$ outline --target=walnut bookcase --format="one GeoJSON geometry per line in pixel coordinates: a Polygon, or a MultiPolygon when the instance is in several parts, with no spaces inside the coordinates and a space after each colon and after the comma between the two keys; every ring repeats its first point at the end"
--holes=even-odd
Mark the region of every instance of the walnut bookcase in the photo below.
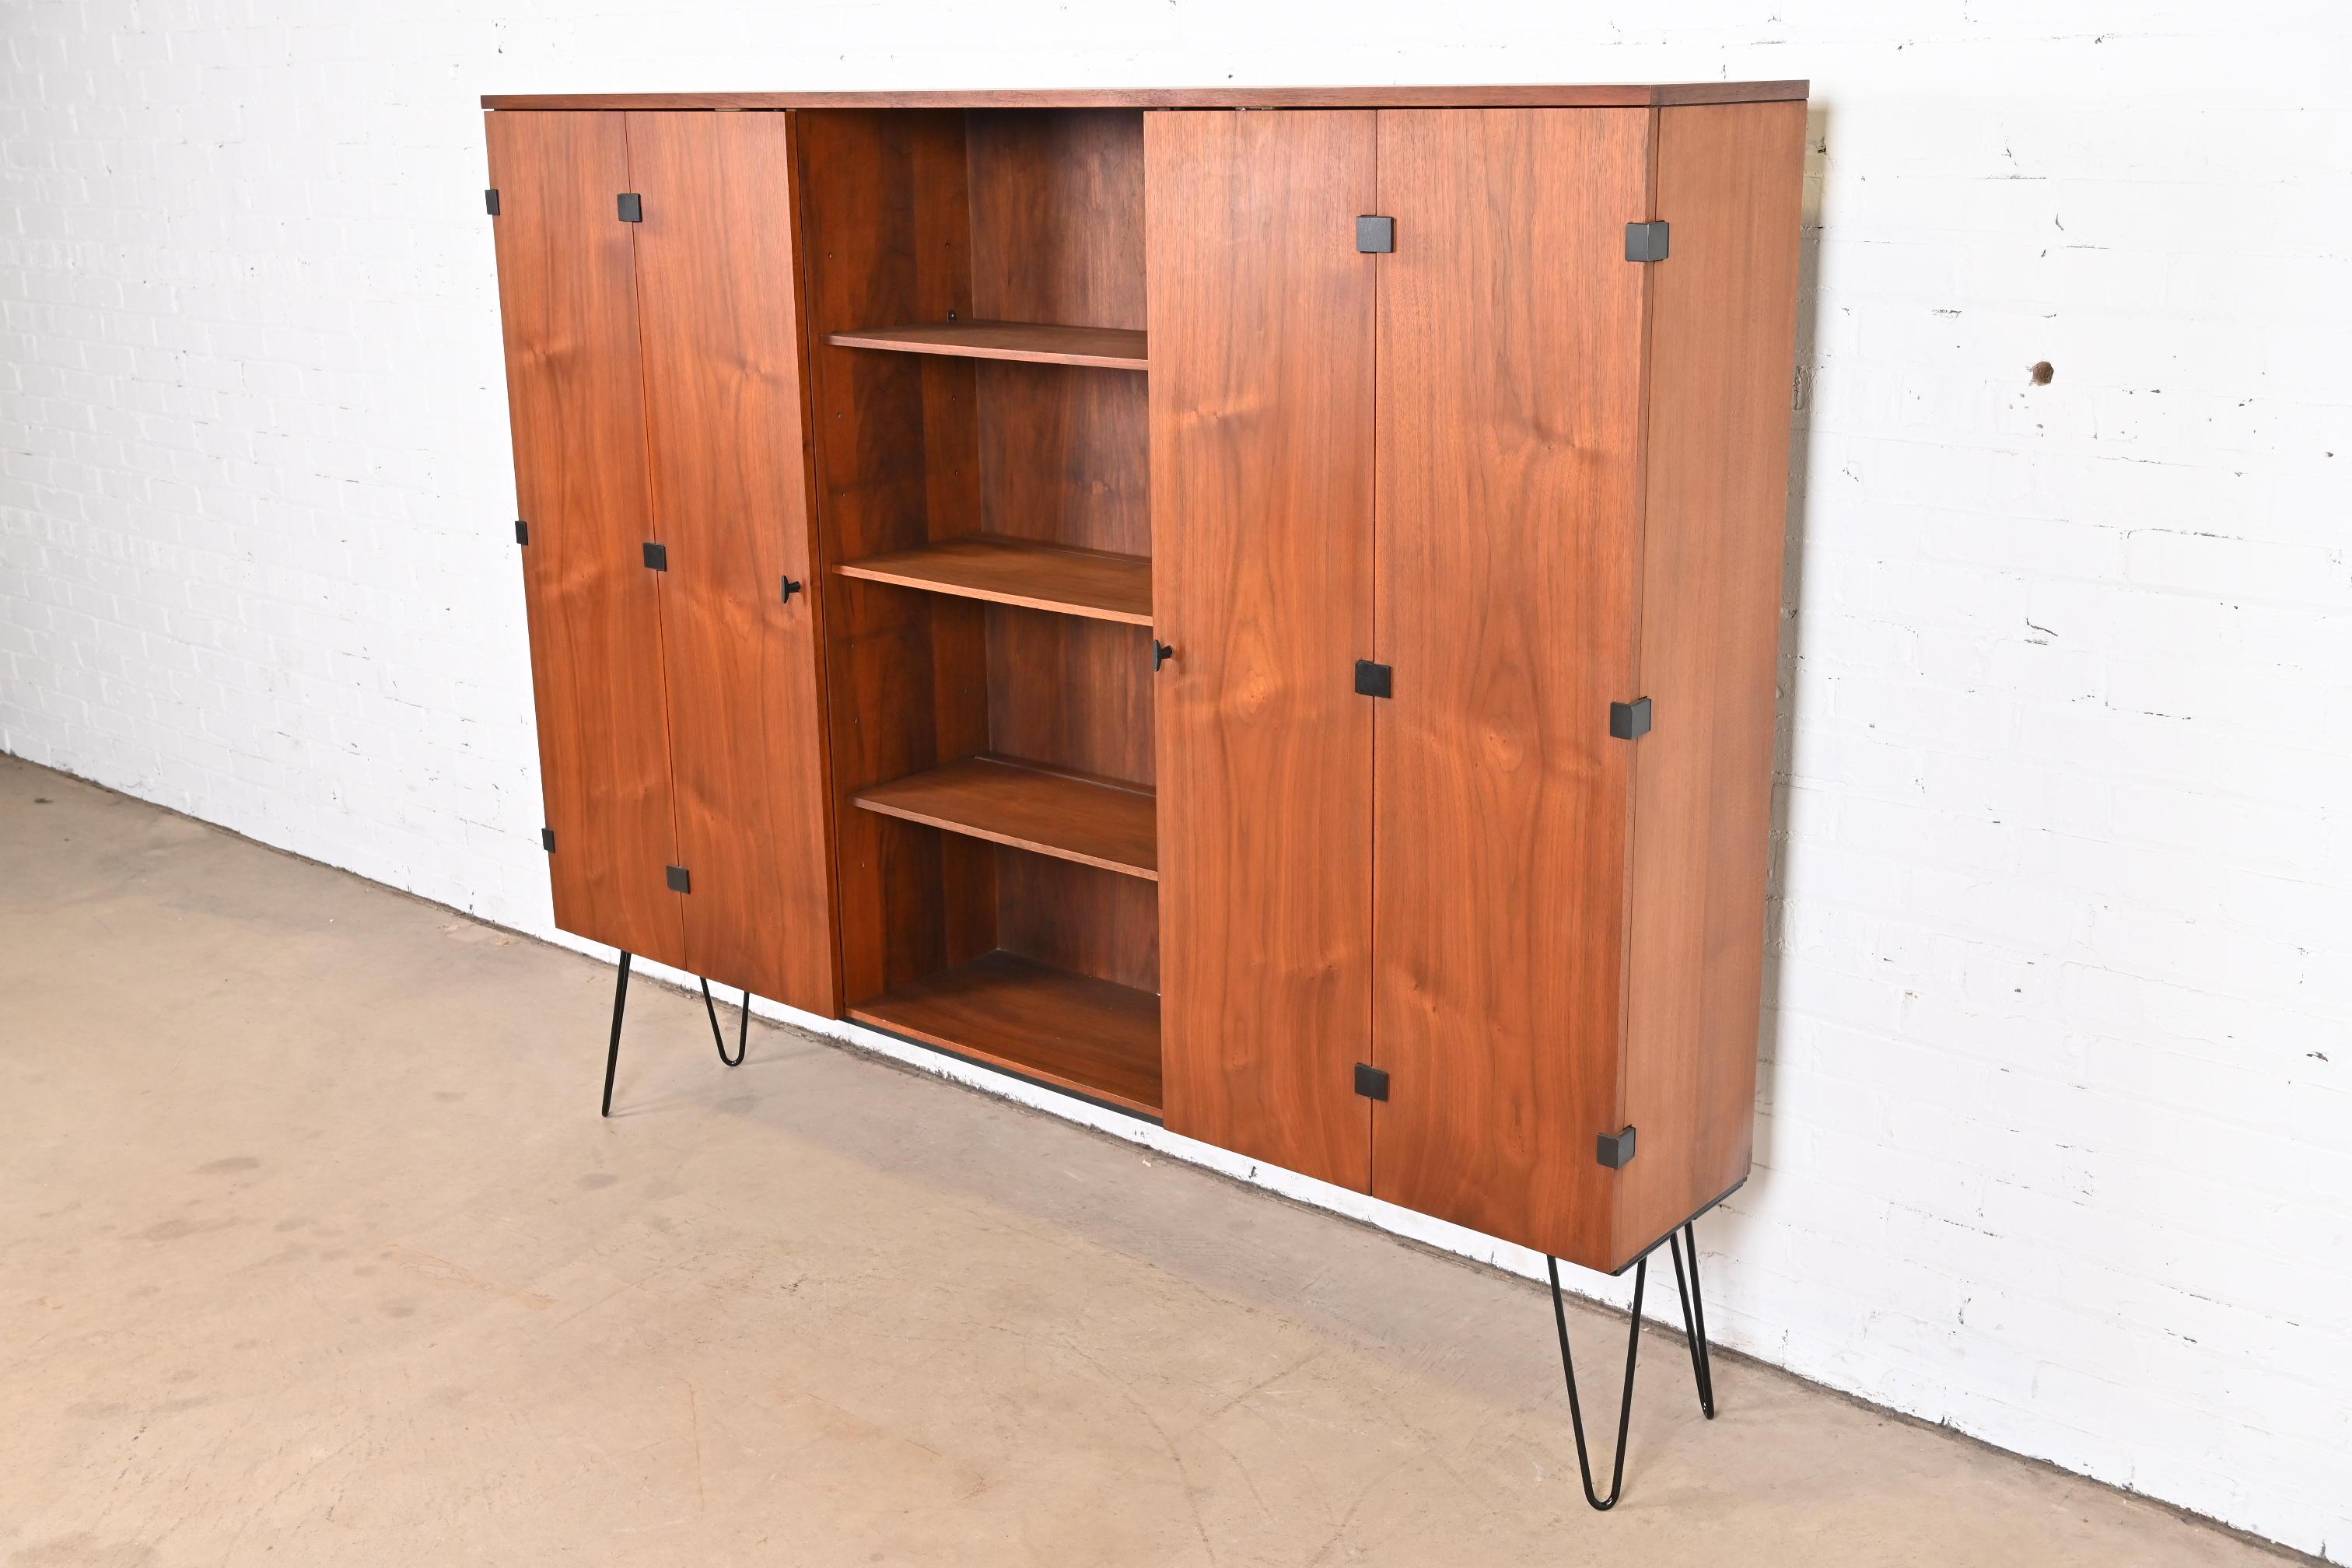
{"type": "MultiPolygon", "coordinates": [[[[825,1016],[847,1017],[1149,1118],[1185,1134],[1605,1270],[1635,1269],[1670,1240],[1680,1284],[1691,1219],[1743,1181],[1750,1163],[1805,84],[1645,87],[499,97],[485,99],[551,878],[564,929],[825,1016]]],[[[1694,1252],[1684,1300],[1703,1397],[1712,1406],[1694,1252]]]]}

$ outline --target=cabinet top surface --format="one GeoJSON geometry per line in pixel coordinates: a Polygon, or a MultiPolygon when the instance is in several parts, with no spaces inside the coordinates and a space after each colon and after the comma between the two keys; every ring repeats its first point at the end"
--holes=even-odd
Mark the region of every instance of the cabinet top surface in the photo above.
{"type": "Polygon", "coordinates": [[[956,90],[775,91],[651,93],[489,94],[480,100],[485,110],[688,110],[1103,108],[1216,109],[1254,108],[1640,107],[1801,100],[1809,97],[1809,81],[1786,80],[1674,84],[1297,87],[1196,89],[1166,88],[956,90]]]}

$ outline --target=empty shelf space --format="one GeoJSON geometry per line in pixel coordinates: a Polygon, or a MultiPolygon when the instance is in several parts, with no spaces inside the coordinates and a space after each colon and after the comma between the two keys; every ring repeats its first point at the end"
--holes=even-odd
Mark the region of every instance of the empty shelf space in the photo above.
{"type": "Polygon", "coordinates": [[[1151,578],[1150,559],[1035,542],[998,536],[971,535],[855,562],[835,568],[839,574],[943,594],[1148,627],[1151,623],[1151,578]]]}
{"type": "Polygon", "coordinates": [[[1157,880],[1156,797],[1149,791],[985,754],[859,790],[852,798],[864,809],[1138,878],[1157,880]]]}
{"type": "Polygon", "coordinates": [[[977,321],[910,324],[831,333],[825,341],[838,346],[951,356],[1133,370],[1147,369],[1147,332],[1140,331],[1034,323],[977,321]]]}
{"type": "Polygon", "coordinates": [[[1157,1117],[1161,1104],[1161,1065],[1158,996],[999,951],[916,981],[849,1009],[850,1017],[1090,1097],[1157,1117]]]}

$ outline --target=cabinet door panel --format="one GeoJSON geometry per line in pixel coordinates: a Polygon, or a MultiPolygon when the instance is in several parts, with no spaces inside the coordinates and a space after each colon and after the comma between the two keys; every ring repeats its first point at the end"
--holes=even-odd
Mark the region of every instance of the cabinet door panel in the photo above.
{"type": "Polygon", "coordinates": [[[1354,217],[1373,209],[1373,122],[1370,112],[1154,112],[1146,116],[1155,634],[1176,650],[1156,679],[1165,1121],[1171,1130],[1360,1190],[1369,1183],[1369,1101],[1354,1095],[1351,1072],[1367,1042],[1370,1005],[1371,701],[1353,692],[1353,661],[1369,654],[1370,626],[1373,258],[1354,249],[1354,217]]]}
{"type": "Polygon", "coordinates": [[[556,846],[549,858],[556,924],[573,933],[675,964],[685,958],[677,898],[665,882],[675,847],[656,577],[642,563],[648,531],[642,400],[630,226],[616,220],[615,196],[630,187],[621,114],[499,111],[487,115],[491,181],[501,195],[494,222],[519,510],[530,533],[522,556],[545,818],[556,846]]]}
{"type": "Polygon", "coordinates": [[[690,970],[826,1016],[837,1012],[829,801],[818,680],[818,634],[794,236],[793,117],[783,112],[628,114],[631,187],[643,196],[643,222],[635,226],[654,517],[668,562],[660,580],[680,862],[691,872],[691,891],[680,900],[690,970]]]}
{"type": "Polygon", "coordinates": [[[1595,1163],[1596,1136],[1614,1129],[1618,1106],[1627,796],[1633,748],[1609,736],[1610,703],[1632,692],[1643,268],[1623,258],[1623,225],[1647,216],[1648,111],[1633,110],[1381,111],[1379,211],[1396,218],[1396,251],[1380,259],[1377,657],[1393,668],[1393,698],[1376,704],[1374,1061],[1390,1071],[1391,1099],[1374,1109],[1372,1190],[1378,1196],[1584,1263],[1608,1251],[1610,1173],[1595,1163]]]}

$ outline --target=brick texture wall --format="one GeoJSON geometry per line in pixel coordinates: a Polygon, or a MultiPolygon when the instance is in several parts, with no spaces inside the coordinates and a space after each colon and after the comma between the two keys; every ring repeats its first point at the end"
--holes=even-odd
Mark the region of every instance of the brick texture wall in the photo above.
{"type": "MultiPolygon", "coordinates": [[[[1720,1338],[1811,1377],[2332,1558],[2352,1554],[2352,47],[2340,8],[2263,4],[1641,5],[1307,3],[670,5],[426,0],[12,0],[0,142],[0,746],[530,932],[550,930],[478,112],[484,89],[1811,78],[1815,97],[1784,673],[1784,745],[1758,1176],[1705,1236],[1720,1338]]],[[[1333,1200],[1525,1272],[1517,1250],[1333,1200]]]]}

